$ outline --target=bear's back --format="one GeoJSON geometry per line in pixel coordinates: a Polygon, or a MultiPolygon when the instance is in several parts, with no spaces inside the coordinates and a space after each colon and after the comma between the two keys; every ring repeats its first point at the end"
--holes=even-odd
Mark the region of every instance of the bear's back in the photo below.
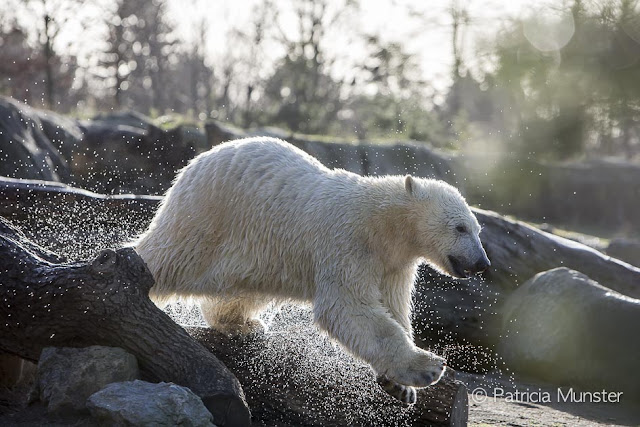
{"type": "MultiPolygon", "coordinates": [[[[332,255],[336,248],[346,246],[337,242],[336,238],[347,239],[350,233],[344,226],[354,220],[349,208],[361,177],[344,171],[328,169],[314,158],[286,142],[271,138],[252,138],[222,144],[194,159],[180,174],[168,193],[147,234],[141,238],[138,246],[145,260],[164,277],[158,281],[169,288],[171,282],[185,288],[199,287],[215,281],[220,286],[230,283],[265,284],[278,288],[288,282],[312,282],[315,266],[332,255]]],[[[302,285],[302,299],[311,289],[302,285]]]]}
{"type": "Polygon", "coordinates": [[[224,143],[196,157],[185,170],[194,169],[205,169],[219,179],[231,180],[240,177],[251,177],[255,181],[265,179],[264,174],[275,171],[279,171],[281,175],[298,175],[307,173],[318,174],[325,174],[331,172],[316,159],[294,146],[282,140],[269,137],[253,137],[224,143]],[[223,174],[232,174],[228,177],[219,176],[223,174]]]}

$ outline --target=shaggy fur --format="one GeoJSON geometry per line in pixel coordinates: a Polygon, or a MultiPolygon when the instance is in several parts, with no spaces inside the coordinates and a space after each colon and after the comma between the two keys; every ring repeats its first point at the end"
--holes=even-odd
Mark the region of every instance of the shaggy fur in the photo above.
{"type": "MultiPolygon", "coordinates": [[[[423,260],[447,273],[460,276],[462,270],[453,267],[449,257],[454,256],[462,266],[472,265],[484,252],[478,238],[480,227],[463,198],[456,189],[441,181],[399,176],[364,177],[342,170],[330,170],[304,152],[281,140],[262,137],[228,142],[200,155],[181,171],[147,230],[134,244],[156,279],[151,296],[160,303],[176,296],[200,298],[204,317],[211,326],[223,330],[245,332],[259,325],[255,315],[270,301],[294,300],[311,302],[316,323],[352,353],[369,363],[383,381],[391,381],[407,386],[425,387],[438,380],[444,370],[444,359],[414,346],[410,316],[412,289],[419,263],[423,260]]],[[[416,395],[404,387],[400,394],[416,395]]]]}

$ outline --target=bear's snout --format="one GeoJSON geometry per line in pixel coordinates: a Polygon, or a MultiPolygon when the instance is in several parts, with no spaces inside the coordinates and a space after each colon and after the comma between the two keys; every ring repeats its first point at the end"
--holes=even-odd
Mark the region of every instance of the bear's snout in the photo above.
{"type": "Polygon", "coordinates": [[[483,250],[483,254],[474,262],[470,262],[454,256],[449,255],[448,258],[451,268],[450,272],[454,277],[461,278],[468,278],[473,275],[481,273],[487,270],[492,265],[483,250]]]}
{"type": "Polygon", "coordinates": [[[470,273],[475,274],[481,273],[485,271],[491,266],[491,261],[487,258],[486,254],[483,254],[473,265],[469,270],[470,273]]]}

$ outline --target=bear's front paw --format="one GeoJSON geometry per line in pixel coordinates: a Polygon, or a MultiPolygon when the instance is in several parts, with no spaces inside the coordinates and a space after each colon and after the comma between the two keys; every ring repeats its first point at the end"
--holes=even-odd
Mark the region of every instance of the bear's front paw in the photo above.
{"type": "Polygon", "coordinates": [[[432,353],[419,349],[415,353],[410,356],[406,364],[398,364],[398,368],[393,368],[387,371],[387,375],[391,380],[404,385],[416,387],[426,387],[439,381],[446,369],[446,360],[432,353]]]}
{"type": "Polygon", "coordinates": [[[378,375],[376,379],[377,382],[384,391],[401,402],[405,404],[415,404],[417,399],[417,394],[415,388],[410,386],[406,386],[389,379],[386,375],[378,375]]]}

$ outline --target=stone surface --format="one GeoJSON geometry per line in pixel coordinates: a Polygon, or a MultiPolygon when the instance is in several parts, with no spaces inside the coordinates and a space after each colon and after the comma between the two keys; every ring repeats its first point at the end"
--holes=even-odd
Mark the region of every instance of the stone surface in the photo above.
{"type": "Polygon", "coordinates": [[[637,327],[640,323],[640,300],[624,296],[597,283],[581,273],[565,268],[557,268],[539,274],[515,290],[505,302],[502,337],[497,348],[508,365],[517,373],[522,374],[560,386],[572,386],[587,391],[599,391],[624,392],[622,403],[640,403],[640,385],[637,374],[640,351],[640,341],[637,334],[637,327]]]}
{"type": "Polygon", "coordinates": [[[87,401],[87,407],[94,418],[103,425],[132,426],[212,426],[213,417],[206,409],[201,399],[187,388],[171,383],[161,383],[155,384],[137,380],[111,384],[89,397],[87,401]]]}
{"type": "Polygon", "coordinates": [[[47,405],[49,413],[61,415],[69,415],[86,410],[85,404],[88,397],[110,383],[133,380],[137,378],[139,374],[137,361],[134,356],[119,348],[95,346],[84,348],[45,348],[40,356],[36,384],[40,400],[47,405]]]}
{"type": "Polygon", "coordinates": [[[640,266],[640,241],[630,239],[618,238],[612,240],[606,250],[606,254],[636,266],[640,266]]]}
{"type": "Polygon", "coordinates": [[[2,352],[0,352],[0,387],[11,387],[17,384],[20,380],[22,376],[23,365],[23,361],[20,357],[2,352]]]}
{"type": "Polygon", "coordinates": [[[48,138],[43,130],[43,126],[34,109],[11,98],[0,96],[0,160],[0,175],[15,178],[40,179],[49,181],[70,182],[71,178],[69,167],[67,163],[59,153],[54,145],[48,138]]]}

